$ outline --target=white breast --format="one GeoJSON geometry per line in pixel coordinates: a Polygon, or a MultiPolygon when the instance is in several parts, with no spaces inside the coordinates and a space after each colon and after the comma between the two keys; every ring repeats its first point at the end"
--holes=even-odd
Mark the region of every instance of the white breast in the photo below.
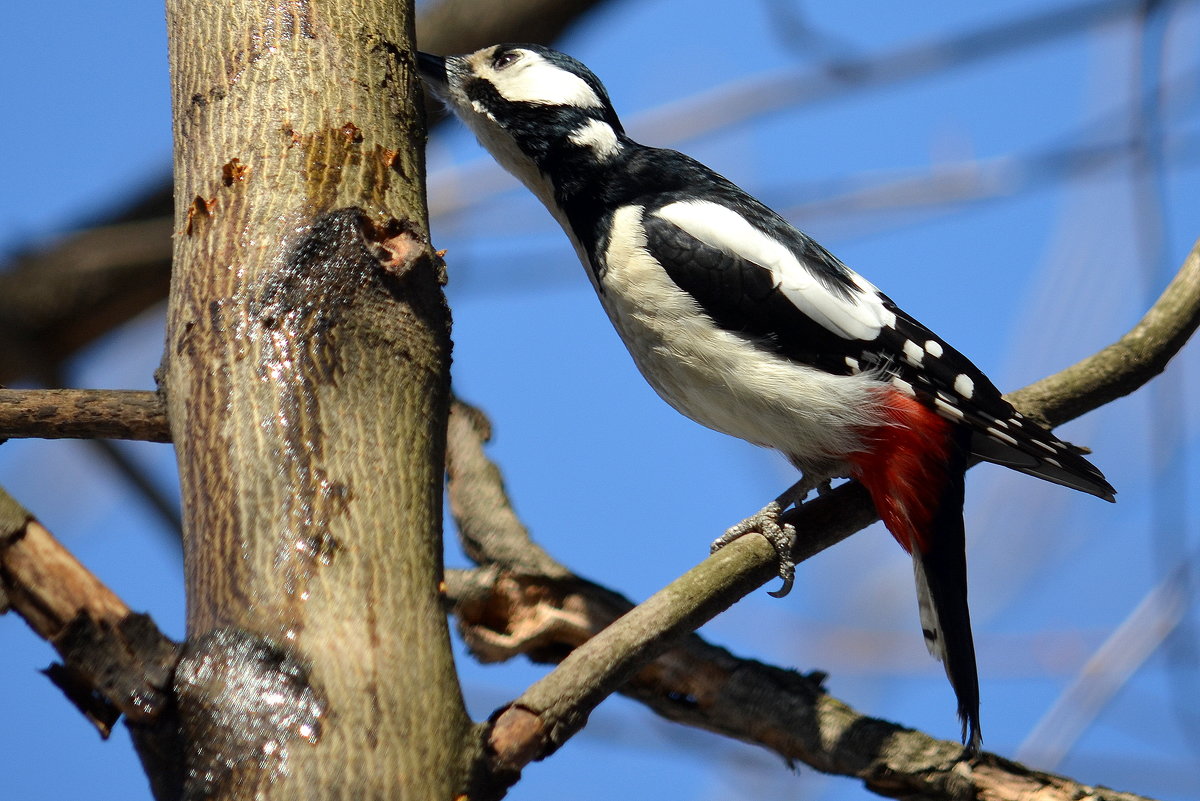
{"type": "Polygon", "coordinates": [[[868,374],[844,377],[787,361],[717,327],[690,296],[678,287],[647,251],[642,206],[619,209],[612,224],[601,299],[642,374],[664,400],[686,416],[710,428],[783,452],[804,468],[815,469],[861,447],[860,431],[879,424],[880,382],[868,374]]]}

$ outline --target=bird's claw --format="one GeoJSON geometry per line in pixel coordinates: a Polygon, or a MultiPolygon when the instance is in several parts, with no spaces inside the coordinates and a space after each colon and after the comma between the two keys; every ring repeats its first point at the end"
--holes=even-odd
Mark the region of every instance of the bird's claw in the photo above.
{"type": "Polygon", "coordinates": [[[758,532],[772,545],[776,553],[779,565],[778,574],[783,582],[779,589],[768,593],[773,597],[781,598],[787,595],[793,587],[795,576],[795,564],[791,556],[796,534],[795,529],[791,524],[781,524],[782,505],[777,501],[773,501],[756,514],[727,529],[725,533],[712,543],[710,552],[714,553],[734,540],[749,532],[758,532]]]}

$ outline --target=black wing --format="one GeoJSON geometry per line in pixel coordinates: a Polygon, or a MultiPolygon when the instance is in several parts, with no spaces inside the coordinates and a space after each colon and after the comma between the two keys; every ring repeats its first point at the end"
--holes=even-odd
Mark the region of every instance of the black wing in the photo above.
{"type": "Polygon", "coordinates": [[[966,425],[972,430],[971,450],[978,457],[1110,500],[1115,492],[1097,469],[1081,456],[1079,450],[1015,410],[986,376],[962,354],[903,311],[810,238],[734,187],[738,195],[718,192],[707,201],[738,213],[757,233],[783,245],[795,259],[785,264],[764,265],[735,235],[705,234],[707,242],[658,213],[682,203],[704,204],[692,193],[666,193],[647,205],[642,218],[648,249],[679,287],[690,294],[717,325],[781,357],[842,376],[873,370],[901,391],[911,395],[949,420],[966,425]],[[814,318],[808,296],[786,289],[788,285],[806,284],[815,298],[835,315],[867,311],[866,318],[881,321],[868,339],[845,336],[853,321],[841,326],[814,318]]]}

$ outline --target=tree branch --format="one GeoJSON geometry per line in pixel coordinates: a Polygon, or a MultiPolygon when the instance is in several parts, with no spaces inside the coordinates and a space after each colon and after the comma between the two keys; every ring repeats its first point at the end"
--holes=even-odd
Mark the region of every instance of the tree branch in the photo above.
{"type": "MultiPolygon", "coordinates": [[[[104,225],[75,233],[44,250],[28,253],[0,272],[0,382],[25,375],[44,376],[47,369],[106,331],[126,321],[165,297],[168,287],[172,225],[169,216],[104,225]]],[[[157,210],[162,213],[169,212],[169,205],[157,210]]]]}
{"type": "MultiPolygon", "coordinates": [[[[824,691],[822,673],[803,674],[738,657],[694,634],[686,634],[651,662],[635,670],[618,692],[641,702],[666,719],[771,749],[789,761],[800,761],[822,772],[858,778],[871,790],[885,796],[997,801],[1038,797],[1052,801],[1091,798],[1100,801],[1132,801],[1141,797],[1084,785],[1067,778],[1033,770],[986,752],[970,762],[961,761],[962,746],[883,720],[865,716],[824,691]]],[[[482,568],[449,573],[446,581],[465,641],[481,662],[501,661],[523,653],[534,662],[563,662],[564,651],[602,650],[592,644],[614,629],[628,632],[618,639],[658,636],[645,625],[652,613],[641,613],[654,599],[638,607],[616,593],[581,579],[553,579],[482,568]]],[[[542,684],[500,713],[491,737],[497,760],[509,772],[549,753],[538,749],[545,740],[569,735],[566,707],[591,699],[565,681],[556,690],[569,694],[563,703],[553,697],[554,684],[542,684]],[[544,723],[549,715],[533,711],[543,708],[559,714],[551,730],[544,723]]],[[[729,545],[752,544],[760,538],[742,538],[729,545]]],[[[693,570],[688,577],[699,582],[704,576],[693,570]]],[[[592,661],[603,665],[602,657],[594,654],[592,661]]]]}
{"type": "Polygon", "coordinates": [[[168,704],[171,672],[178,656],[178,645],[163,635],[146,615],[136,614],[65,549],[32,515],[0,488],[0,601],[0,612],[6,606],[21,616],[38,635],[55,647],[65,664],[52,666],[46,674],[106,737],[121,713],[135,724],[152,725],[168,704]]]}
{"type": "MultiPolygon", "coordinates": [[[[735,658],[689,634],[681,646],[672,643],[774,576],[774,554],[763,538],[743,536],[634,608],[624,602],[600,616],[593,611],[612,603],[613,593],[599,588],[602,604],[581,598],[581,591],[563,592],[561,583],[493,569],[472,578],[461,574],[448,582],[465,637],[484,659],[507,658],[501,654],[528,651],[532,657],[560,661],[559,666],[495,715],[489,740],[497,769],[509,773],[550,754],[583,725],[591,709],[618,688],[668,717],[759,744],[824,771],[860,777],[871,789],[890,796],[918,792],[952,799],[993,792],[997,798],[1013,798],[1034,786],[1057,798],[1097,792],[1057,776],[1037,773],[989,754],[961,763],[961,747],[861,715],[820,691],[811,678],[735,658]],[[491,579],[497,595],[489,596],[477,583],[491,579]],[[647,682],[647,671],[660,678],[647,682]]],[[[1027,413],[1057,425],[1135,389],[1159,373],[1200,323],[1200,241],[1170,285],[1141,322],[1115,344],[1060,373],[1012,394],[1011,399],[1027,413]]],[[[784,516],[802,533],[793,554],[798,563],[871,523],[875,515],[864,489],[852,481],[784,516]]],[[[597,588],[577,580],[573,586],[594,594],[597,588]]],[[[472,521],[460,521],[460,528],[472,528],[472,521]]]]}
{"type": "Polygon", "coordinates": [[[60,438],[117,439],[170,442],[170,435],[164,402],[157,393],[148,391],[56,389],[50,390],[18,390],[0,389],[0,439],[31,437],[51,439],[60,438]]]}
{"type": "Polygon", "coordinates": [[[469,558],[478,565],[495,565],[516,571],[554,577],[568,577],[570,572],[533,541],[512,507],[499,469],[486,455],[483,447],[491,438],[490,423],[482,412],[456,399],[452,402],[448,428],[446,469],[451,512],[458,526],[460,539],[469,558]]]}

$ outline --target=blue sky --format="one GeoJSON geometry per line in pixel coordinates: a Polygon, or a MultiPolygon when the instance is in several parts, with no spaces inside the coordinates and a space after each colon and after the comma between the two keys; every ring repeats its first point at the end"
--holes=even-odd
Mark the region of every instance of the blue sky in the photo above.
{"type": "MultiPolygon", "coordinates": [[[[647,0],[609,3],[560,43],[604,80],[632,136],[690,152],[781,210],[985,369],[1002,388],[1014,388],[1071,363],[1118,337],[1137,319],[1200,235],[1196,3],[1175,3],[1143,31],[1127,16],[928,74],[734,118],[732,101],[816,85],[827,57],[868,58],[1071,4],[1052,1],[975,4],[763,0],[747,4],[647,0]],[[1161,170],[1145,173],[1120,147],[1148,118],[1135,93],[1157,71],[1166,76],[1161,170]],[[800,17],[811,35],[794,35],[800,17]]],[[[539,541],[580,574],[642,599],[702,558],[712,537],[771,498],[794,478],[778,457],[699,427],[667,408],[642,381],[610,327],[566,241],[535,201],[506,178],[491,182],[494,169],[464,130],[444,125],[430,145],[431,200],[437,246],[448,249],[457,391],[489,412],[497,432],[493,447],[519,511],[539,541]]],[[[967,510],[973,611],[982,680],[985,747],[1091,782],[1171,799],[1200,799],[1200,668],[1196,664],[1197,599],[1186,597],[1182,628],[1144,660],[1056,759],[1054,737],[1028,739],[1092,656],[1176,565],[1200,548],[1198,354],[1193,344],[1153,387],[1064,427],[1063,436],[1088,446],[1120,494],[1116,507],[988,465],[971,472],[967,510]]],[[[71,2],[57,6],[51,42],[42,10],[10,3],[0,29],[8,123],[0,132],[11,159],[0,198],[0,246],[12,251],[67,230],[165,174],[171,150],[164,24],[156,3],[110,8],[71,2]]],[[[830,690],[863,711],[953,739],[957,732],[952,693],[919,637],[908,558],[875,527],[801,566],[795,593],[781,602],[757,592],[706,626],[703,634],[742,655],[804,670],[828,669],[830,690]]],[[[767,752],[663,723],[630,701],[606,700],[585,732],[548,761],[531,766],[510,798],[694,798],[867,797],[852,781],[791,772],[767,752]]],[[[0,483],[28,506],[135,609],[148,610],[172,636],[182,636],[183,598],[177,550],[154,514],[85,443],[14,441],[0,447],[0,483]]],[[[150,797],[123,730],[104,744],[37,671],[54,656],[12,615],[0,619],[0,686],[9,715],[0,735],[7,798],[35,801],[83,796],[101,801],[150,797]]],[[[150,388],[162,341],[161,311],[155,311],[88,349],[68,366],[74,386],[150,388]]],[[[481,668],[464,655],[459,662],[472,713],[480,719],[544,671],[522,663],[481,668]]],[[[174,493],[173,457],[166,445],[122,445],[165,491],[174,493]]],[[[1041,731],[1069,732],[1077,723],[1050,716],[1041,731]]],[[[452,542],[447,563],[466,563],[452,542]]]]}

